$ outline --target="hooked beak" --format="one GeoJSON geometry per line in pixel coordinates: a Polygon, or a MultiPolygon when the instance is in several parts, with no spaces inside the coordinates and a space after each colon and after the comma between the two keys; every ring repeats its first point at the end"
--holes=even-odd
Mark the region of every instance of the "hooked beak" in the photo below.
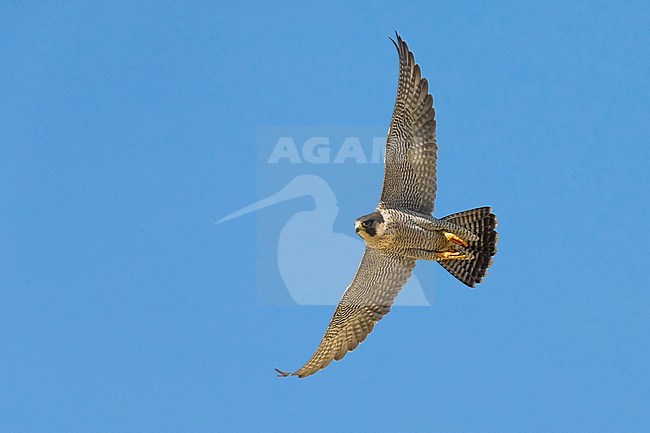
{"type": "Polygon", "coordinates": [[[361,229],[361,225],[359,221],[355,221],[355,233],[359,233],[359,232],[361,229]]]}

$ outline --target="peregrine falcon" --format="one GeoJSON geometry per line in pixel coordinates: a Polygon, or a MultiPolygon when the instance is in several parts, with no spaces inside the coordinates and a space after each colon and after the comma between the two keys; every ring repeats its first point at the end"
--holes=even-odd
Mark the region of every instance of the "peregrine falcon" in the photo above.
{"type": "Polygon", "coordinates": [[[366,338],[377,322],[387,314],[397,295],[411,275],[417,260],[436,261],[466,286],[473,287],[484,278],[496,252],[497,234],[497,220],[490,207],[482,207],[457,213],[438,219],[432,216],[436,191],[436,169],[437,153],[435,113],[432,96],[428,92],[428,84],[406,43],[396,32],[396,41],[390,38],[397,49],[399,58],[399,70],[397,94],[386,143],[383,184],[380,200],[374,212],[360,217],[355,221],[355,231],[365,242],[365,251],[355,275],[342,297],[319,345],[307,363],[295,372],[276,371],[280,377],[293,376],[306,377],[324,368],[334,360],[340,360],[366,338]]]}

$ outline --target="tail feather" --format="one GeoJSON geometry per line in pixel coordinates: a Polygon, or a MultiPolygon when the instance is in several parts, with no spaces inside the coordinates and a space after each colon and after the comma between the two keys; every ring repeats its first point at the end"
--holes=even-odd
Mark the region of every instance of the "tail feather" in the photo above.
{"type": "Polygon", "coordinates": [[[498,239],[498,235],[495,229],[497,225],[497,219],[495,215],[491,213],[491,207],[483,207],[453,214],[443,218],[443,220],[462,227],[468,229],[479,237],[479,241],[472,241],[468,242],[467,250],[471,251],[474,257],[468,260],[447,260],[437,262],[455,277],[469,287],[473,287],[482,281],[492,263],[492,258],[496,253],[496,246],[498,239]]]}

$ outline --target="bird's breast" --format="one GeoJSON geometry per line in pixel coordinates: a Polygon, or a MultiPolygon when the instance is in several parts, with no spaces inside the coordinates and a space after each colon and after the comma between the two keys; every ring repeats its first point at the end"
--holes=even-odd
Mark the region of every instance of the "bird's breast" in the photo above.
{"type": "Polygon", "coordinates": [[[447,241],[439,231],[423,228],[418,219],[422,219],[422,215],[413,215],[411,212],[394,209],[382,209],[381,212],[385,222],[377,229],[377,234],[366,241],[368,246],[374,248],[399,250],[416,248],[419,249],[436,250],[443,245],[447,241]]]}

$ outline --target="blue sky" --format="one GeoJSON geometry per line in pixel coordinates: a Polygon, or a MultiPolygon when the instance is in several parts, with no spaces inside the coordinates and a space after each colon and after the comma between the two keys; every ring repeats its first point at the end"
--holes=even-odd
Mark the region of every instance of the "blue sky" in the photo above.
{"type": "MultiPolygon", "coordinates": [[[[445,432],[649,432],[650,380],[648,234],[649,8],[647,2],[516,2],[424,2],[398,6],[395,2],[307,4],[123,2],[110,5],[82,2],[6,2],[0,5],[0,239],[0,432],[428,431],[445,432]],[[490,203],[499,217],[500,248],[486,281],[475,290],[465,288],[432,262],[417,265],[420,284],[436,290],[432,307],[397,307],[355,352],[306,380],[278,380],[272,368],[295,369],[312,353],[331,315],[332,306],[267,305],[260,301],[256,266],[276,260],[258,245],[260,222],[313,206],[305,197],[215,226],[217,219],[258,200],[257,132],[261,127],[388,127],[396,85],[397,55],[387,38],[397,29],[414,51],[436,101],[440,155],[436,216],[490,203]]],[[[341,198],[335,231],[352,234],[352,218],[373,210],[379,189],[380,171],[368,177],[343,164],[336,175],[343,184],[363,186],[355,201],[341,198]]]]}

